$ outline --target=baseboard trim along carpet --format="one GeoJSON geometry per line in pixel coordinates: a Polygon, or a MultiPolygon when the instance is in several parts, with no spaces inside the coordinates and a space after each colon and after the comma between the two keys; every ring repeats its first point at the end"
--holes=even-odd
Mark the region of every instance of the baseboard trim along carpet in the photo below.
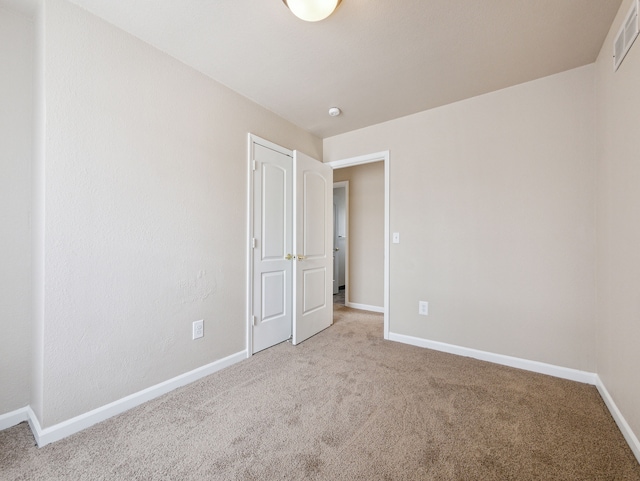
{"type": "Polygon", "coordinates": [[[389,340],[452,354],[463,356],[507,366],[578,382],[596,386],[607,407],[638,461],[640,463],[640,442],[618,408],[613,399],[597,374],[514,357],[444,343],[395,333],[389,333],[389,340]]]}
{"type": "Polygon", "coordinates": [[[362,310],[379,313],[384,313],[384,308],[382,307],[370,305],[348,302],[349,303],[345,303],[345,306],[350,308],[362,310]]]}
{"type": "MultiPolygon", "coordinates": [[[[178,376],[86,413],[45,429],[41,427],[37,417],[30,406],[0,415],[0,430],[7,429],[27,420],[39,447],[41,447],[81,431],[91,426],[185,385],[189,384],[247,358],[247,351],[242,351],[178,376]]],[[[597,388],[604,402],[639,463],[640,461],[640,441],[627,422],[600,378],[597,374],[473,349],[390,332],[388,340],[467,357],[593,385],[597,388]]]]}
{"type": "Polygon", "coordinates": [[[24,408],[0,417],[0,429],[3,425],[2,422],[5,417],[12,415],[9,419],[16,420],[22,416],[14,425],[26,420],[28,421],[38,446],[42,447],[81,431],[105,420],[176,389],[191,383],[243,360],[247,359],[247,351],[242,351],[150,387],[88,412],[47,428],[42,428],[35,414],[30,407],[24,408]]]}
{"type": "Polygon", "coordinates": [[[25,407],[2,415],[0,415],[0,431],[7,429],[16,425],[22,422],[29,420],[29,407],[25,407]]]}
{"type": "Polygon", "coordinates": [[[519,358],[459,346],[395,333],[389,333],[389,340],[448,353],[490,362],[565,379],[593,385],[596,385],[597,378],[595,373],[591,373],[587,372],[519,358]]]}
{"type": "Polygon", "coordinates": [[[598,375],[596,375],[596,386],[602,398],[619,428],[634,454],[640,464],[640,441],[631,428],[620,411],[607,389],[598,375]]]}

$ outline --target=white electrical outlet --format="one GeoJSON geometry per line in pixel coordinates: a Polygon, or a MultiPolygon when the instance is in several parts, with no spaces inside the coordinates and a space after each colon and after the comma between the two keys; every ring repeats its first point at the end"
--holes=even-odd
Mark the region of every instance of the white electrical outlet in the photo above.
{"type": "Polygon", "coordinates": [[[199,321],[194,321],[192,327],[192,338],[193,340],[204,337],[204,321],[202,320],[197,320],[199,321]]]}
{"type": "Polygon", "coordinates": [[[428,315],[428,302],[426,301],[419,301],[419,315],[423,315],[426,316],[428,315]]]}

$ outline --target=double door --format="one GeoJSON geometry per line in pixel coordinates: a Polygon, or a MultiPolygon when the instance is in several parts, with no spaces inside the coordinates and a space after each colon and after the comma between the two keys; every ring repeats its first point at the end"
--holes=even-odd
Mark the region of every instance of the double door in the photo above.
{"type": "Polygon", "coordinates": [[[258,352],[290,338],[295,345],[301,342],[331,325],[333,316],[332,291],[333,269],[333,208],[332,195],[333,173],[330,167],[298,151],[290,152],[274,144],[251,137],[252,236],[251,303],[252,352],[258,352]]]}

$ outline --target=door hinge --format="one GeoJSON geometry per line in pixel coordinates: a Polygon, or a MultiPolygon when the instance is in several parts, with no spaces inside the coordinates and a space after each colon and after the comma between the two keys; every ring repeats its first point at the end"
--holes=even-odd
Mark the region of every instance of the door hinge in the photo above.
{"type": "Polygon", "coordinates": [[[253,315],[252,316],[252,320],[253,326],[257,326],[258,322],[257,321],[257,316],[253,315]]]}
{"type": "Polygon", "coordinates": [[[257,170],[257,162],[256,160],[252,160],[252,169],[253,171],[257,170]]]}
{"type": "Polygon", "coordinates": [[[252,243],[251,241],[252,247],[253,248],[255,249],[257,246],[257,240],[256,238],[252,238],[252,243]]]}

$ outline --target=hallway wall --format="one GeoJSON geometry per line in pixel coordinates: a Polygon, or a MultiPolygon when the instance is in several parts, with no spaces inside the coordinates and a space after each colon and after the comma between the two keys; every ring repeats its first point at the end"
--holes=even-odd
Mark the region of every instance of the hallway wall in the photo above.
{"type": "Polygon", "coordinates": [[[348,302],[358,304],[383,308],[384,304],[384,162],[378,162],[334,170],[334,182],[349,180],[349,261],[348,302]]]}

